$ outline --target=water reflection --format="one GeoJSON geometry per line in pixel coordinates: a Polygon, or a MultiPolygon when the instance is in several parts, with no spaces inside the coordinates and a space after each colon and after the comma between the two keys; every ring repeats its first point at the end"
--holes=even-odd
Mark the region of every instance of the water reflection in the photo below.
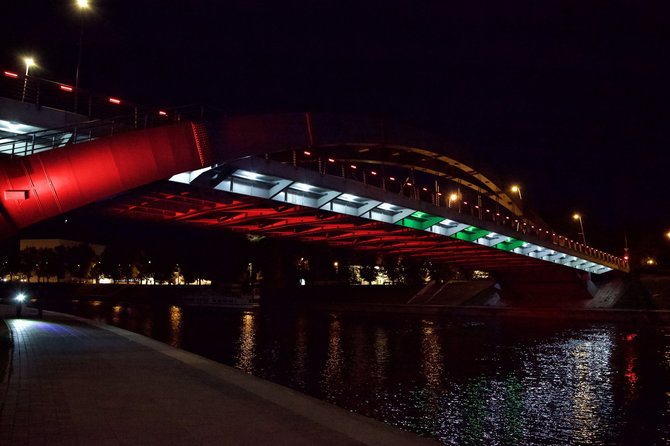
{"type": "Polygon", "coordinates": [[[598,434],[600,421],[597,411],[599,401],[593,396],[594,388],[594,384],[591,379],[592,367],[594,352],[592,342],[584,342],[575,346],[573,353],[574,363],[574,377],[576,381],[575,387],[573,393],[573,412],[575,439],[581,443],[587,443],[593,441],[598,434]]]}
{"type": "Polygon", "coordinates": [[[328,400],[335,400],[339,394],[343,391],[342,371],[343,361],[343,353],[341,343],[341,325],[339,319],[333,319],[330,324],[329,329],[327,357],[321,376],[322,390],[328,400]]]}
{"type": "Polygon", "coordinates": [[[121,317],[121,315],[123,308],[121,305],[116,305],[112,307],[112,314],[111,321],[113,325],[120,325],[121,317]]]}
{"type": "Polygon", "coordinates": [[[439,336],[435,332],[430,321],[422,321],[421,353],[422,357],[421,369],[426,381],[428,389],[435,390],[440,388],[441,384],[441,377],[443,370],[443,357],[441,351],[439,336]]]}
{"type": "Polygon", "coordinates": [[[308,339],[307,322],[305,315],[301,314],[297,319],[295,324],[296,336],[295,346],[293,350],[293,358],[292,367],[294,379],[293,380],[294,384],[300,389],[305,389],[307,385],[308,370],[307,366],[308,352],[307,337],[308,339]]]}
{"type": "Polygon", "coordinates": [[[638,391],[637,387],[639,378],[637,371],[637,351],[634,344],[637,334],[635,333],[630,333],[625,336],[626,341],[623,346],[625,365],[625,385],[627,390],[626,395],[626,403],[630,403],[637,397],[638,391]]]}
{"type": "Polygon", "coordinates": [[[253,362],[255,354],[255,326],[256,322],[254,313],[246,312],[242,314],[242,321],[238,343],[238,352],[236,359],[235,367],[247,373],[252,374],[254,370],[253,362]]]}
{"type": "Polygon", "coordinates": [[[670,439],[670,338],[665,332],[637,331],[610,325],[574,326],[561,323],[518,321],[471,324],[427,318],[401,318],[280,312],[250,313],[218,312],[184,313],[177,307],[164,306],[155,312],[106,305],[86,306],[94,316],[101,314],[114,324],[150,331],[159,339],[332,402],[348,409],[436,439],[447,445],[497,445],[540,444],[544,445],[667,444],[670,439]]]}
{"type": "Polygon", "coordinates": [[[169,339],[168,344],[174,347],[181,347],[182,325],[182,309],[178,306],[172,305],[169,309],[169,339]]]}
{"type": "Polygon", "coordinates": [[[389,341],[387,331],[379,327],[374,330],[373,350],[374,348],[374,366],[372,370],[372,377],[377,388],[382,386],[387,374],[386,370],[389,364],[389,349],[388,345],[389,341]]]}

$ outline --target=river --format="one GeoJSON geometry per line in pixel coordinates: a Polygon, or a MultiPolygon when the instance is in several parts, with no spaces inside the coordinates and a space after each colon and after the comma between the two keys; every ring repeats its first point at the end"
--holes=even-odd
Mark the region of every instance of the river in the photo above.
{"type": "Polygon", "coordinates": [[[446,445],[604,445],[619,444],[670,445],[670,327],[646,327],[620,324],[521,319],[464,320],[422,316],[342,314],[293,309],[263,308],[252,312],[191,309],[170,305],[119,305],[85,301],[73,303],[69,312],[134,331],[327,401],[406,430],[437,439],[446,445]]]}

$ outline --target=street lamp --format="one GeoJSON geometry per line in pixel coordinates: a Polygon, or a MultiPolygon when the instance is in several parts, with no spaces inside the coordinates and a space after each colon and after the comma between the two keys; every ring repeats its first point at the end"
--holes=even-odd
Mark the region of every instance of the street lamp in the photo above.
{"type": "Polygon", "coordinates": [[[575,213],[573,216],[573,219],[579,221],[581,232],[580,234],[582,235],[583,244],[586,245],[585,235],[584,231],[582,218],[580,214],[579,213],[575,213]]]}
{"type": "Polygon", "coordinates": [[[521,201],[522,198],[521,189],[518,185],[515,185],[511,186],[511,191],[514,193],[518,194],[518,196],[521,201]]]}
{"type": "Polygon", "coordinates": [[[456,202],[458,199],[458,194],[456,193],[451,193],[448,197],[448,208],[452,208],[451,207],[452,202],[456,202]]]}
{"type": "Polygon", "coordinates": [[[22,100],[22,103],[25,99],[26,94],[28,77],[30,68],[35,65],[35,60],[31,57],[25,57],[23,60],[26,66],[25,76],[24,79],[24,83],[21,102],[22,100]]]}
{"type": "Polygon", "coordinates": [[[80,28],[80,32],[78,50],[78,55],[75,82],[74,108],[74,112],[77,113],[78,104],[79,82],[81,61],[82,57],[83,45],[84,23],[83,16],[84,18],[84,12],[90,8],[90,4],[88,0],[76,0],[76,5],[79,11],[80,28]]]}

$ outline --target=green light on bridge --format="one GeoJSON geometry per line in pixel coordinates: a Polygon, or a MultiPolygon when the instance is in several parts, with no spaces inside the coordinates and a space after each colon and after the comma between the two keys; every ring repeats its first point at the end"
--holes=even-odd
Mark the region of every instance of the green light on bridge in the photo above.
{"type": "Polygon", "coordinates": [[[507,240],[497,244],[493,247],[506,251],[512,251],[517,248],[522,246],[524,243],[524,241],[509,237],[507,240]]]}
{"type": "Polygon", "coordinates": [[[406,227],[421,230],[425,230],[430,227],[443,221],[445,218],[419,211],[417,211],[407,217],[400,220],[397,224],[406,227]]]}
{"type": "Polygon", "coordinates": [[[454,238],[470,242],[473,242],[491,233],[490,231],[473,226],[469,226],[463,230],[453,235],[454,238]]]}

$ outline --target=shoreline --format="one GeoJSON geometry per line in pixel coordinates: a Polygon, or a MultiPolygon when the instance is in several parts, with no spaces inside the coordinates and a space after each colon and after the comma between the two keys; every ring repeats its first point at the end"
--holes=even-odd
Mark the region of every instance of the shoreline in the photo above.
{"type": "Polygon", "coordinates": [[[637,325],[641,324],[662,325],[670,325],[670,310],[636,309],[613,309],[591,308],[582,309],[568,308],[552,308],[548,307],[540,308],[467,306],[411,305],[387,304],[320,304],[308,305],[310,309],[321,311],[345,313],[360,312],[371,314],[403,314],[470,318],[477,319],[494,319],[498,318],[513,319],[557,319],[587,322],[622,323],[637,325]]]}

